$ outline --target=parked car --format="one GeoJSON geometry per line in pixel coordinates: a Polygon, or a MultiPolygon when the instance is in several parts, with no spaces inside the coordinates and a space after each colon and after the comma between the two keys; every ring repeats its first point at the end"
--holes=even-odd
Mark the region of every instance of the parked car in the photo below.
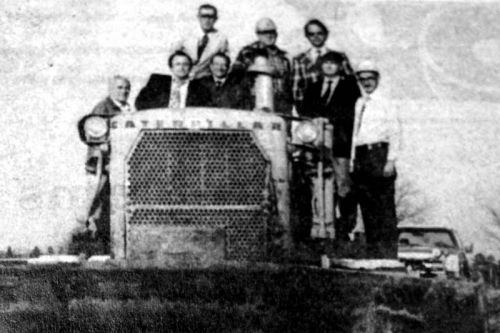
{"type": "Polygon", "coordinates": [[[398,241],[398,259],[404,263],[408,273],[424,277],[434,277],[438,276],[450,278],[470,278],[470,266],[466,254],[472,252],[472,245],[464,247],[457,234],[453,229],[445,227],[436,227],[424,226],[406,225],[398,227],[399,234],[398,241]]]}

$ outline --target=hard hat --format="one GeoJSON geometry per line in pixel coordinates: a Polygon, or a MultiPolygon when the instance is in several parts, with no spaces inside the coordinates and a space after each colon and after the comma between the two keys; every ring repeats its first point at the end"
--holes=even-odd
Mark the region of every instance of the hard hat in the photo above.
{"type": "Polygon", "coordinates": [[[277,28],[274,22],[269,18],[262,18],[258,20],[256,24],[256,32],[271,31],[277,31],[277,28]]]}
{"type": "Polygon", "coordinates": [[[358,66],[356,73],[365,72],[372,72],[379,73],[379,69],[378,68],[373,61],[369,60],[363,60],[358,66]]]}

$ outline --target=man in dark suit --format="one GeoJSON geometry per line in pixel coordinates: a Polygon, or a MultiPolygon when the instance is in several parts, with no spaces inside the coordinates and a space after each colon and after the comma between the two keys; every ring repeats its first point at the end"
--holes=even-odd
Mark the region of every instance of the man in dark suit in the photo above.
{"type": "Polygon", "coordinates": [[[193,64],[190,57],[182,51],[176,51],[169,57],[168,62],[172,75],[173,76],[155,73],[151,75],[145,87],[140,90],[135,102],[135,106],[138,111],[147,109],[160,108],[182,108],[192,106],[205,106],[210,105],[210,93],[196,81],[189,81],[189,74],[193,64]]]}
{"type": "Polygon", "coordinates": [[[211,75],[203,78],[199,79],[199,83],[203,86],[210,92],[211,98],[210,105],[214,107],[247,110],[253,110],[254,102],[250,93],[250,88],[246,83],[246,81],[236,80],[234,76],[228,75],[230,64],[230,58],[224,53],[217,53],[212,58],[210,62],[210,69],[211,75]]]}
{"type": "Polygon", "coordinates": [[[356,80],[352,75],[345,75],[341,70],[345,57],[341,52],[329,51],[319,58],[320,76],[316,82],[310,82],[305,90],[303,103],[298,111],[300,115],[313,118],[326,118],[333,126],[333,153],[335,177],[337,188],[336,194],[340,215],[336,222],[336,238],[343,241],[348,240],[348,234],[354,226],[349,225],[350,221],[347,217],[348,208],[347,204],[350,187],[349,168],[356,101],[362,95],[356,80]]]}

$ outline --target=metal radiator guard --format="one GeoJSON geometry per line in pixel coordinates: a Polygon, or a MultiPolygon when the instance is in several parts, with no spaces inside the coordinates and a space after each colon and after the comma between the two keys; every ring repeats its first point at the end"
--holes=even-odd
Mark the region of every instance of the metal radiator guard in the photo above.
{"type": "MultiPolygon", "coordinates": [[[[264,254],[266,246],[266,217],[261,208],[261,203],[265,199],[267,184],[268,162],[250,130],[183,130],[159,129],[141,131],[134,147],[129,155],[126,166],[127,200],[127,235],[140,229],[146,243],[149,232],[155,234],[167,227],[194,229],[224,229],[226,238],[225,249],[226,259],[258,259],[264,254]]],[[[140,245],[129,241],[127,247],[132,251],[140,245]]],[[[161,239],[156,235],[154,239],[159,243],[161,239]]]]}

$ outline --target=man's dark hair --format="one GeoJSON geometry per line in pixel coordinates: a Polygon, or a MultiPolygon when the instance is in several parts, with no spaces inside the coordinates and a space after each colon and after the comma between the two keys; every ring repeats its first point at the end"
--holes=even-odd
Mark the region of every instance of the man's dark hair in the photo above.
{"type": "Polygon", "coordinates": [[[213,10],[216,20],[218,17],[218,12],[216,7],[210,4],[206,3],[201,5],[198,10],[198,14],[200,13],[202,9],[209,9],[213,10]]]}
{"type": "Polygon", "coordinates": [[[328,51],[330,52],[327,52],[319,58],[319,62],[322,64],[327,61],[329,61],[339,64],[337,65],[342,65],[343,61],[344,63],[345,58],[344,54],[338,52],[332,51],[328,51]]]}
{"type": "Polygon", "coordinates": [[[168,64],[171,69],[172,67],[173,59],[177,56],[182,56],[187,58],[189,62],[190,70],[193,66],[193,62],[190,56],[186,53],[182,51],[178,50],[171,54],[168,59],[168,64]]]}
{"type": "Polygon", "coordinates": [[[212,56],[210,60],[210,64],[212,64],[214,59],[217,57],[221,57],[225,59],[228,67],[231,65],[231,61],[229,56],[225,53],[221,52],[217,52],[212,56]]]}
{"type": "Polygon", "coordinates": [[[320,21],[321,20],[315,19],[311,19],[305,24],[304,29],[304,33],[306,36],[306,38],[308,34],[308,30],[309,26],[313,25],[317,25],[318,26],[322,29],[325,34],[325,36],[328,36],[329,32],[329,31],[325,24],[320,21]]]}

